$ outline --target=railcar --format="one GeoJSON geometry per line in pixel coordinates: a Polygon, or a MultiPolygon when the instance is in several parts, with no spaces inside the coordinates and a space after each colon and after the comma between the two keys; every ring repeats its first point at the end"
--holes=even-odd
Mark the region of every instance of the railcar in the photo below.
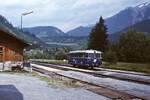
{"type": "Polygon", "coordinates": [[[102,52],[94,50],[79,50],[75,51],[70,51],[68,54],[68,63],[74,66],[80,66],[91,67],[91,68],[100,66],[102,63],[102,52]]]}

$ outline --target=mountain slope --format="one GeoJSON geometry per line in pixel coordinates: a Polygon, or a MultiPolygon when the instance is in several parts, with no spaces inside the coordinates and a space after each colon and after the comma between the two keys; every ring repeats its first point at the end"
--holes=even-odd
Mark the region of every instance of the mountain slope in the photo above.
{"type": "Polygon", "coordinates": [[[114,33],[123,29],[126,27],[136,24],[138,22],[148,19],[150,19],[150,3],[146,2],[147,3],[143,3],[137,6],[133,7],[126,8],[126,9],[121,11],[117,14],[107,19],[106,20],[106,26],[107,24],[109,31],[108,29],[109,33],[114,33]]]}
{"type": "Polygon", "coordinates": [[[85,27],[81,26],[79,27],[74,29],[66,33],[67,34],[70,36],[88,36],[91,31],[92,27],[85,27]]]}
{"type": "Polygon", "coordinates": [[[150,19],[149,19],[142,21],[133,25],[122,30],[113,34],[111,34],[110,33],[109,38],[111,41],[115,41],[119,39],[120,35],[124,32],[128,31],[129,30],[135,30],[139,32],[143,32],[148,35],[150,35],[150,30],[149,25],[150,27],[150,19]]]}
{"type": "MultiPolygon", "coordinates": [[[[149,19],[150,19],[150,3],[148,2],[144,2],[146,3],[143,3],[137,6],[133,7],[129,7],[121,11],[113,16],[109,18],[105,19],[105,23],[107,26],[108,30],[108,34],[112,34],[122,30],[125,28],[135,24],[144,20],[149,19]]],[[[71,36],[80,36],[78,35],[82,34],[82,36],[88,36],[92,28],[93,27],[95,26],[88,27],[84,26],[86,27],[80,27],[72,30],[67,33],[68,34],[71,36]]]]}
{"type": "Polygon", "coordinates": [[[65,36],[65,33],[59,29],[55,27],[49,26],[39,26],[35,27],[25,28],[22,30],[27,31],[31,32],[30,33],[35,35],[39,38],[41,39],[51,37],[61,36],[65,36]]]}
{"type": "Polygon", "coordinates": [[[123,30],[121,31],[125,31],[129,29],[130,28],[135,30],[139,32],[142,32],[150,34],[150,26],[149,28],[150,24],[150,19],[149,19],[142,21],[138,23],[137,23],[134,25],[130,27],[126,28],[123,30]]]}
{"type": "Polygon", "coordinates": [[[22,39],[32,44],[39,45],[43,44],[42,45],[45,43],[41,41],[41,40],[34,36],[29,33],[22,32],[21,30],[14,27],[13,26],[13,25],[8,22],[6,18],[0,15],[0,25],[7,28],[8,30],[9,28],[12,32],[12,34],[20,38],[21,39],[22,39]]]}

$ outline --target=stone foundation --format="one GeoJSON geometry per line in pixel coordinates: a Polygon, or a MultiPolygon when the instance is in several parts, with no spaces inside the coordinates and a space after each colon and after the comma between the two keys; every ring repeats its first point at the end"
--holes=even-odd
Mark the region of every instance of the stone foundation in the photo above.
{"type": "Polygon", "coordinates": [[[11,70],[12,68],[13,67],[20,66],[20,68],[23,68],[23,62],[15,62],[11,61],[7,61],[5,62],[0,62],[0,71],[2,71],[11,70]]]}

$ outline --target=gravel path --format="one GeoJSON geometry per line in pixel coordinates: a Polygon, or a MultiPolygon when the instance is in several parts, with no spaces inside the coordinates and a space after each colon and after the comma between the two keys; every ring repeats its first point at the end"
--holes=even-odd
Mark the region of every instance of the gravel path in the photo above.
{"type": "Polygon", "coordinates": [[[0,73],[0,100],[109,100],[109,99],[103,96],[95,94],[89,91],[83,89],[75,88],[57,88],[53,86],[48,85],[45,81],[42,81],[38,78],[24,74],[16,74],[4,73],[0,73]]]}

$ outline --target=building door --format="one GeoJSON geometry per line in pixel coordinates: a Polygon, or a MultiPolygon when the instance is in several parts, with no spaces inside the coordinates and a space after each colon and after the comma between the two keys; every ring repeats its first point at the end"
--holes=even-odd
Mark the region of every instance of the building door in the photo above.
{"type": "Polygon", "coordinates": [[[0,46],[0,62],[4,61],[3,60],[3,52],[4,54],[3,50],[4,51],[2,46],[0,46]]]}

